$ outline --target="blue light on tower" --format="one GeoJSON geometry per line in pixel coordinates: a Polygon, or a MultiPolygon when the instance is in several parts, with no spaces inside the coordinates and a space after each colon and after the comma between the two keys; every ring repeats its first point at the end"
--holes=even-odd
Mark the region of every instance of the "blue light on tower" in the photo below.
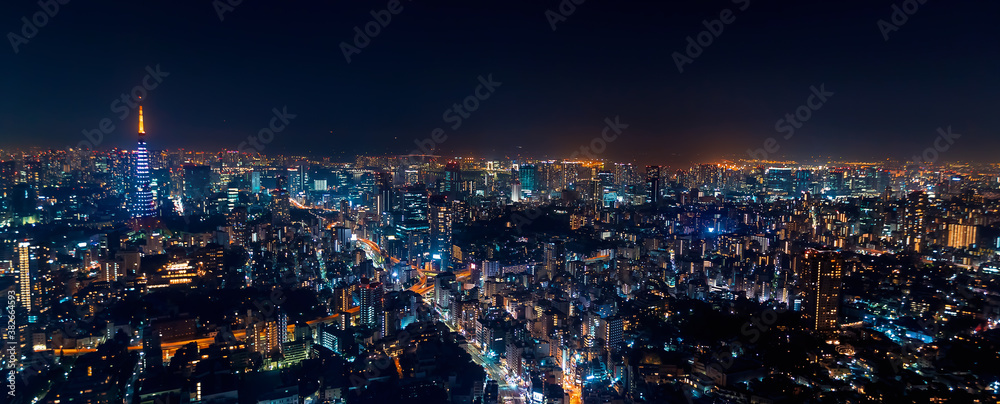
{"type": "Polygon", "coordinates": [[[135,181],[132,204],[132,218],[138,218],[151,217],[155,215],[151,185],[149,159],[149,155],[144,138],[145,136],[142,106],[139,106],[139,121],[138,142],[136,152],[135,181]]]}

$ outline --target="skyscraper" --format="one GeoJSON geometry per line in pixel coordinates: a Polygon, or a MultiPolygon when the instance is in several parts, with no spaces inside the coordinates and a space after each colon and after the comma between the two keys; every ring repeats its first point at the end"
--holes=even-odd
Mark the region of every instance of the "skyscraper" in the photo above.
{"type": "Polygon", "coordinates": [[[372,282],[365,278],[361,280],[361,284],[359,289],[360,305],[359,320],[360,324],[373,327],[378,327],[378,320],[383,308],[383,290],[381,282],[372,282]]]}
{"type": "Polygon", "coordinates": [[[392,175],[387,172],[376,172],[376,182],[378,189],[378,193],[376,203],[376,210],[379,215],[386,215],[390,213],[392,209],[393,196],[392,179],[392,175]]]}
{"type": "Polygon", "coordinates": [[[452,214],[448,199],[445,195],[433,195],[429,200],[430,244],[430,252],[432,262],[440,264],[440,270],[447,271],[451,263],[452,237],[452,214]]]}
{"type": "Polygon", "coordinates": [[[249,246],[250,240],[250,231],[248,225],[248,212],[246,208],[242,206],[233,209],[233,211],[229,214],[228,219],[229,224],[232,230],[232,243],[244,247],[249,246]]]}
{"type": "Polygon", "coordinates": [[[277,189],[271,192],[272,199],[270,206],[272,213],[272,224],[279,225],[289,224],[291,222],[290,215],[290,199],[288,190],[284,189],[277,189]]]}
{"type": "Polygon", "coordinates": [[[186,214],[203,214],[207,213],[208,199],[211,193],[211,167],[206,165],[187,164],[183,166],[183,209],[186,214]]]}
{"type": "Polygon", "coordinates": [[[812,330],[823,332],[835,331],[837,326],[842,280],[842,272],[843,262],[837,252],[809,250],[805,254],[803,314],[812,330]]]}
{"type": "Polygon", "coordinates": [[[646,166],[646,201],[649,203],[656,204],[660,198],[660,166],[646,166]]]}
{"type": "Polygon", "coordinates": [[[416,258],[425,252],[427,235],[429,227],[428,216],[428,198],[426,186],[422,183],[417,183],[403,189],[400,221],[396,223],[398,237],[406,243],[407,259],[411,264],[416,264],[416,258]]]}
{"type": "Polygon", "coordinates": [[[767,169],[766,176],[766,182],[767,192],[772,195],[779,196],[786,196],[792,193],[793,189],[793,175],[791,168],[784,168],[772,167],[767,169]]]}
{"type": "Polygon", "coordinates": [[[31,303],[32,292],[31,259],[31,244],[27,241],[19,241],[16,246],[16,252],[15,256],[18,273],[18,279],[20,295],[18,298],[18,304],[22,307],[29,313],[33,311],[31,303]]]}
{"type": "Polygon", "coordinates": [[[453,161],[448,163],[445,168],[444,189],[444,193],[453,199],[458,201],[462,188],[461,168],[459,163],[453,161]]]}
{"type": "Polygon", "coordinates": [[[521,165],[518,171],[518,175],[521,185],[521,191],[529,196],[538,191],[537,183],[538,171],[538,167],[532,164],[525,165],[521,165]]]}
{"type": "Polygon", "coordinates": [[[138,142],[135,154],[135,174],[134,188],[132,194],[132,218],[139,218],[151,217],[155,215],[155,209],[152,190],[151,192],[150,166],[149,155],[146,147],[142,105],[139,106],[139,115],[138,142]]]}

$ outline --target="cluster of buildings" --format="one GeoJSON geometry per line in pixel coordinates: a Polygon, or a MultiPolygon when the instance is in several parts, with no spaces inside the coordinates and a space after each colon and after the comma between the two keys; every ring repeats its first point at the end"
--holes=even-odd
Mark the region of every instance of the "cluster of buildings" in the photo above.
{"type": "Polygon", "coordinates": [[[0,288],[14,292],[12,355],[3,355],[0,365],[17,373],[17,394],[39,403],[328,403],[391,402],[520,403],[757,402],[939,400],[995,401],[1000,384],[997,325],[1000,320],[1000,167],[953,164],[928,167],[903,164],[758,162],[737,161],[679,169],[602,161],[452,158],[436,156],[360,156],[348,163],[315,158],[147,149],[141,112],[136,150],[0,150],[0,288]]]}

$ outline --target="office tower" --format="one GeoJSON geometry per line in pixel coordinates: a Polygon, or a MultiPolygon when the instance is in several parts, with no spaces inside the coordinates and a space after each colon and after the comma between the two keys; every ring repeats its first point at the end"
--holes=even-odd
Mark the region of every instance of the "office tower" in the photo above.
{"type": "Polygon", "coordinates": [[[270,204],[270,208],[272,213],[272,224],[277,225],[281,225],[290,224],[290,201],[289,192],[284,189],[276,189],[271,192],[272,199],[270,204]]]}
{"type": "Polygon", "coordinates": [[[392,177],[391,173],[385,172],[376,172],[376,183],[378,192],[376,202],[376,211],[379,215],[390,216],[390,213],[393,207],[393,198],[392,177]]]}
{"type": "Polygon", "coordinates": [[[919,252],[924,250],[926,227],[926,216],[928,205],[928,201],[927,194],[922,191],[917,191],[908,195],[904,202],[903,229],[903,241],[907,249],[912,251],[919,252]]]}
{"type": "Polygon", "coordinates": [[[428,209],[430,232],[430,251],[432,262],[439,264],[442,271],[447,271],[451,263],[452,241],[452,214],[449,202],[445,195],[434,195],[429,198],[429,211],[428,209]]]}
{"type": "Polygon", "coordinates": [[[810,170],[804,169],[800,169],[795,172],[795,176],[794,191],[797,195],[806,192],[811,192],[812,188],[811,186],[813,179],[813,172],[810,170]]]}
{"type": "Polygon", "coordinates": [[[24,183],[18,183],[7,189],[7,193],[0,193],[6,196],[12,225],[26,225],[38,222],[39,214],[37,209],[39,200],[36,191],[31,185],[24,183]]]}
{"type": "Polygon", "coordinates": [[[170,198],[173,185],[171,179],[171,173],[169,169],[163,168],[155,168],[151,170],[151,181],[150,186],[154,201],[154,205],[157,209],[156,216],[165,216],[170,215],[173,211],[174,207],[170,198]]]}
{"type": "Polygon", "coordinates": [[[260,192],[262,188],[261,185],[261,172],[257,171],[253,171],[251,174],[251,191],[255,194],[260,192]]]}
{"type": "Polygon", "coordinates": [[[424,252],[429,225],[428,216],[428,195],[425,185],[420,182],[404,188],[402,198],[400,219],[396,226],[397,230],[397,236],[405,243],[407,252],[407,261],[415,265],[424,252]]]}
{"type": "Polygon", "coordinates": [[[532,164],[527,164],[519,166],[518,175],[521,185],[521,190],[528,198],[539,191],[537,179],[538,179],[538,169],[536,165],[532,164]]]}
{"type": "Polygon", "coordinates": [[[272,215],[272,224],[277,225],[284,225],[290,223],[290,197],[288,189],[286,188],[288,181],[287,177],[279,175],[276,179],[277,188],[271,191],[271,197],[270,208],[272,215]]]}
{"type": "Polygon", "coordinates": [[[613,206],[618,196],[618,188],[615,184],[615,176],[613,172],[607,171],[601,171],[597,173],[598,180],[597,184],[599,187],[599,191],[596,200],[600,202],[600,206],[607,207],[613,206]]]}
{"type": "Polygon", "coordinates": [[[842,281],[843,261],[837,252],[808,250],[804,257],[803,296],[803,314],[808,326],[815,331],[824,332],[835,331],[838,325],[838,316],[842,281]]]}
{"type": "Polygon", "coordinates": [[[208,206],[207,201],[211,192],[211,169],[209,166],[190,164],[186,164],[183,168],[183,209],[185,214],[205,214],[208,206]]]}
{"type": "Polygon", "coordinates": [[[847,188],[846,183],[847,181],[846,176],[846,172],[842,169],[836,169],[828,172],[827,177],[826,183],[826,187],[830,189],[831,193],[836,194],[840,194],[846,191],[847,188]]]}
{"type": "Polygon", "coordinates": [[[324,192],[328,190],[329,188],[327,179],[314,179],[313,181],[313,185],[312,189],[313,191],[324,192]]]}
{"type": "Polygon", "coordinates": [[[460,164],[453,161],[446,164],[444,175],[445,173],[443,193],[454,200],[459,200],[462,192],[462,180],[460,164]]]}
{"type": "Polygon", "coordinates": [[[513,179],[511,185],[511,202],[520,202],[522,193],[521,186],[521,182],[517,179],[513,179]]]}
{"type": "Polygon", "coordinates": [[[248,225],[248,210],[244,207],[240,206],[233,209],[230,213],[228,217],[229,224],[232,230],[232,234],[231,238],[234,244],[244,247],[249,246],[250,238],[250,233],[248,225]]]}
{"type": "Polygon", "coordinates": [[[138,218],[151,217],[155,216],[155,207],[151,188],[150,165],[149,154],[146,147],[142,105],[139,107],[139,118],[138,141],[136,152],[135,151],[134,188],[131,196],[132,202],[132,218],[138,218]]]}
{"type": "Polygon", "coordinates": [[[646,201],[649,203],[655,204],[659,202],[660,198],[660,166],[646,166],[646,201]]]}
{"type": "Polygon", "coordinates": [[[383,310],[383,290],[381,282],[371,282],[366,278],[362,278],[359,290],[360,303],[359,320],[361,325],[373,327],[378,327],[379,323],[378,319],[383,310]]]}
{"type": "Polygon", "coordinates": [[[309,184],[308,165],[303,163],[287,169],[287,177],[288,185],[287,189],[291,195],[297,196],[306,192],[309,188],[309,184]]]}
{"type": "Polygon", "coordinates": [[[769,194],[777,196],[786,196],[791,194],[793,185],[792,172],[792,168],[782,168],[772,167],[767,169],[766,174],[766,189],[769,194]]]}

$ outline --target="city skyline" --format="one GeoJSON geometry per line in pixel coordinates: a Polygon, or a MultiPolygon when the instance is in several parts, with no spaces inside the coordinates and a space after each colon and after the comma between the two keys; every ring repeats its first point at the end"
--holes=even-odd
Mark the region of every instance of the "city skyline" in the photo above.
{"type": "Polygon", "coordinates": [[[108,3],[34,0],[0,5],[8,47],[0,49],[0,181],[0,324],[0,368],[5,376],[3,404],[656,404],[997,403],[1000,396],[1000,176],[997,77],[1000,3],[911,0],[775,3],[758,0],[470,2],[291,2],[223,0],[108,3]]]}

